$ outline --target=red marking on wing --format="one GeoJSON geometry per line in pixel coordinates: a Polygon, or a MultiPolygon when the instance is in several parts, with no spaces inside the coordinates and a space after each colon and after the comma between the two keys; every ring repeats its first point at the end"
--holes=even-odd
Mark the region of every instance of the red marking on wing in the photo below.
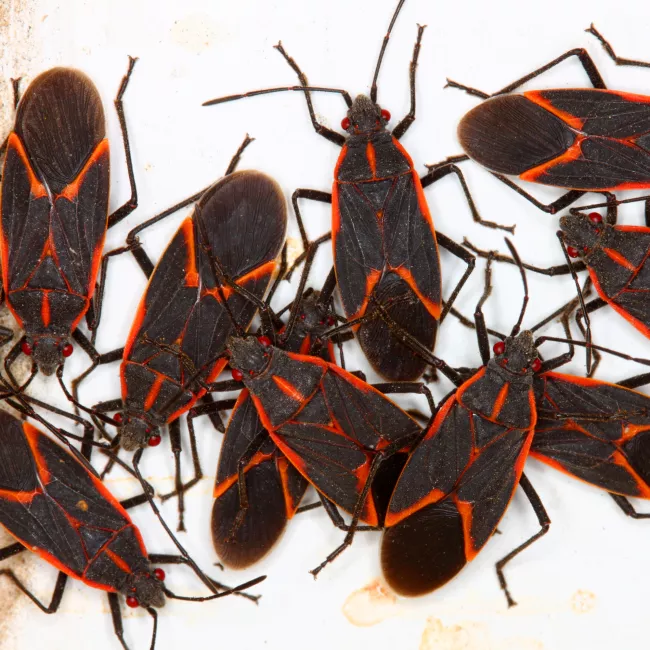
{"type": "Polygon", "coordinates": [[[64,198],[70,201],[74,201],[78,194],[79,188],[90,168],[97,163],[100,158],[105,155],[109,156],[109,144],[107,139],[103,139],[97,146],[82,169],[72,183],[68,184],[57,196],[57,198],[64,198]]]}
{"type": "Polygon", "coordinates": [[[38,447],[39,438],[44,435],[44,434],[27,422],[23,422],[22,425],[24,435],[29,446],[35,461],[39,478],[42,484],[46,486],[53,479],[47,465],[47,462],[41,453],[38,447]]]}
{"type": "MultiPolygon", "coordinates": [[[[234,474],[214,486],[213,496],[215,499],[220,497],[238,481],[238,475],[234,474]]],[[[268,454],[258,451],[249,462],[244,469],[244,473],[246,473],[251,469],[270,459],[273,454],[268,454]]]]}
{"type": "MultiPolygon", "coordinates": [[[[239,278],[234,282],[240,287],[249,283],[250,281],[265,277],[273,274],[276,268],[276,263],[274,259],[262,265],[257,267],[245,275],[239,278]]],[[[221,286],[203,290],[201,295],[211,295],[220,303],[222,299],[222,295],[227,300],[236,290],[229,286],[221,286]]]]}
{"type": "Polygon", "coordinates": [[[605,294],[601,287],[596,274],[594,270],[590,267],[589,272],[594,288],[600,297],[606,302],[618,313],[646,337],[650,339],[650,328],[644,323],[634,317],[605,294]]]}
{"type": "Polygon", "coordinates": [[[548,170],[557,165],[570,162],[577,160],[582,156],[581,143],[586,137],[578,135],[575,142],[561,155],[547,162],[537,166],[519,175],[522,180],[534,182],[548,170]]]}
{"type": "MultiPolygon", "coordinates": [[[[407,508],[399,512],[391,512],[389,508],[385,518],[385,527],[391,527],[428,505],[438,502],[446,496],[445,492],[437,488],[435,488],[422,498],[407,508]]],[[[451,410],[457,402],[457,394],[446,401],[442,407],[438,412],[434,421],[424,437],[423,440],[429,439],[437,434],[442,424],[451,410]]]]}
{"type": "MultiPolygon", "coordinates": [[[[349,321],[364,315],[368,305],[369,299],[376,285],[379,281],[381,277],[381,271],[373,269],[367,274],[366,279],[365,298],[358,311],[349,317],[349,321]]],[[[355,331],[360,327],[360,323],[352,327],[353,331],[355,331]]]]}
{"type": "Polygon", "coordinates": [[[543,108],[559,118],[572,128],[578,130],[582,130],[585,120],[581,118],[574,116],[567,112],[561,110],[554,106],[550,100],[542,95],[542,91],[527,91],[522,94],[529,100],[543,108]]]}
{"type": "Polygon", "coordinates": [[[24,491],[17,492],[10,490],[4,490],[0,489],[0,500],[5,500],[25,504],[27,504],[31,502],[35,496],[42,494],[42,490],[39,488],[30,492],[24,491]]]}
{"type": "Polygon", "coordinates": [[[286,514],[289,519],[293,517],[298,507],[299,502],[293,500],[289,488],[289,483],[288,472],[291,465],[287,459],[283,456],[278,456],[276,460],[276,464],[280,477],[285,505],[286,514]]]}
{"type": "Polygon", "coordinates": [[[437,303],[432,301],[427,297],[422,294],[411,272],[403,266],[391,269],[401,278],[406,282],[426,308],[433,318],[439,321],[442,309],[441,303],[437,303]]]}
{"type": "Polygon", "coordinates": [[[472,560],[480,552],[474,546],[471,534],[473,511],[472,503],[461,501],[455,493],[452,498],[457,508],[462,521],[464,542],[464,548],[465,556],[468,562],[472,560]]]}
{"type": "Polygon", "coordinates": [[[182,230],[188,251],[186,271],[186,286],[191,287],[199,287],[199,275],[196,266],[196,258],[193,225],[193,221],[191,217],[187,217],[182,223],[180,229],[182,230]]]}
{"type": "Polygon", "coordinates": [[[29,160],[23,144],[18,135],[13,131],[9,136],[7,143],[7,151],[14,150],[20,158],[26,169],[30,183],[30,190],[32,198],[36,199],[48,196],[46,188],[38,179],[29,160]]]}

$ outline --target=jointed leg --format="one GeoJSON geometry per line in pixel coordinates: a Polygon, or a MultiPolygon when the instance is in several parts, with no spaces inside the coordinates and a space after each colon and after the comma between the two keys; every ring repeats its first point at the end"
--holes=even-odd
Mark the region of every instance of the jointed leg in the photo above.
{"type": "Polygon", "coordinates": [[[362,490],[356,503],[355,508],[350,525],[343,542],[331,553],[327,557],[322,563],[310,572],[316,578],[321,571],[330,563],[334,561],[343,551],[351,545],[367,498],[369,498],[373,481],[383,461],[399,451],[404,447],[414,440],[398,440],[381,450],[376,452],[372,460],[368,475],[366,479],[362,490]]]}
{"type": "Polygon", "coordinates": [[[427,174],[420,179],[422,184],[423,189],[450,174],[455,174],[460,184],[471,212],[474,221],[486,227],[504,230],[511,233],[514,233],[515,226],[504,226],[494,222],[482,219],[472,197],[462,172],[458,166],[449,160],[446,160],[433,165],[427,165],[429,170],[427,174]]]}
{"type": "MultiPolygon", "coordinates": [[[[318,122],[313,106],[310,92],[305,90],[304,94],[313,127],[317,133],[329,141],[341,146],[345,143],[345,136],[337,132],[332,130],[318,122]]],[[[307,78],[292,57],[288,55],[281,42],[274,46],[277,49],[297,75],[302,87],[308,87],[309,85],[307,78]]],[[[347,93],[342,93],[344,98],[346,98],[347,93]]],[[[346,99],[349,107],[351,103],[346,99]]]]}
{"type": "Polygon", "coordinates": [[[522,473],[519,484],[526,495],[538,519],[541,529],[527,540],[521,544],[495,564],[500,586],[506,595],[509,608],[517,604],[511,596],[503,571],[504,566],[525,549],[548,532],[551,521],[543,505],[541,500],[526,476],[522,473]]]}
{"type": "Polygon", "coordinates": [[[437,231],[437,240],[438,244],[454,255],[462,260],[467,264],[467,268],[452,292],[448,300],[444,302],[443,310],[440,317],[440,323],[442,323],[453,305],[458,295],[471,274],[475,267],[475,257],[461,246],[443,234],[437,231]]]}
{"type": "MultiPolygon", "coordinates": [[[[128,233],[126,240],[126,248],[131,251],[138,264],[148,279],[149,278],[155,266],[141,246],[138,236],[142,231],[160,221],[199,200],[212,185],[205,188],[137,226],[128,233]]],[[[225,175],[228,175],[236,170],[241,158],[242,154],[247,147],[254,139],[249,137],[247,133],[242,143],[232,158],[226,170],[225,175]]]]}
{"type": "Polygon", "coordinates": [[[471,87],[456,82],[448,78],[445,87],[456,88],[481,99],[486,99],[496,96],[512,92],[516,90],[528,82],[553,68],[572,56],[577,57],[581,64],[594,88],[601,89],[606,89],[606,86],[592,58],[584,48],[575,48],[568,51],[544,65],[506,86],[493,94],[489,94],[471,87]]]}
{"type": "Polygon", "coordinates": [[[616,494],[610,493],[610,495],[615,502],[624,513],[628,516],[635,519],[650,519],[650,513],[641,513],[637,512],[627,498],[623,496],[616,494]]]}
{"type": "Polygon", "coordinates": [[[123,97],[126,90],[134,67],[137,59],[129,56],[129,64],[127,72],[122,81],[116,98],[114,103],[118,115],[125,153],[126,162],[131,193],[129,200],[108,217],[108,228],[112,227],[121,221],[137,208],[138,204],[137,190],[136,186],[127,127],[123,107],[123,97]]]}
{"type": "Polygon", "coordinates": [[[392,131],[392,135],[398,140],[405,134],[415,119],[416,101],[416,72],[418,59],[421,47],[421,42],[423,33],[425,26],[418,25],[418,31],[413,53],[412,59],[410,63],[409,70],[410,104],[410,109],[406,116],[400,121],[392,131]]]}
{"type": "Polygon", "coordinates": [[[210,415],[219,419],[220,425],[217,429],[221,432],[225,432],[225,428],[218,412],[233,409],[236,400],[232,399],[213,402],[193,407],[188,413],[187,420],[191,449],[194,472],[193,478],[186,483],[182,483],[180,493],[177,486],[172,492],[160,496],[163,502],[182,493],[186,492],[200,481],[203,477],[198,451],[195,432],[193,423],[194,418],[204,415],[210,415]]]}

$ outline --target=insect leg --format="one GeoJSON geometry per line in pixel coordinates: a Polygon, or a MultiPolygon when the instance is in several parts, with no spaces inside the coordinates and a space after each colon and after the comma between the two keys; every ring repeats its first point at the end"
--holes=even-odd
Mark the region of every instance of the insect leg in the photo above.
{"type": "MultiPolygon", "coordinates": [[[[181,485],[181,492],[186,492],[200,481],[203,477],[197,446],[193,422],[194,418],[203,415],[211,415],[219,418],[220,426],[216,428],[222,433],[226,431],[219,414],[220,411],[230,410],[234,407],[236,400],[230,399],[213,402],[193,407],[188,413],[187,421],[194,471],[194,477],[189,481],[181,485]]],[[[179,494],[178,488],[171,492],[161,496],[161,501],[165,501],[179,494]]]]}
{"type": "Polygon", "coordinates": [[[118,115],[125,153],[126,162],[131,194],[127,202],[120,207],[108,217],[108,228],[112,227],[121,221],[137,208],[138,204],[137,190],[131,155],[131,151],[123,105],[123,97],[128,85],[137,58],[129,56],[129,64],[127,72],[123,78],[114,103],[118,115]]]}
{"type": "Polygon", "coordinates": [[[516,605],[509,591],[503,571],[504,566],[509,562],[517,555],[528,547],[538,539],[547,533],[549,529],[551,521],[543,505],[541,500],[526,476],[522,473],[519,484],[522,488],[528,499],[538,519],[541,529],[527,540],[521,544],[495,564],[499,583],[501,588],[505,593],[509,607],[516,605]]]}
{"type": "Polygon", "coordinates": [[[391,134],[398,140],[405,134],[415,119],[416,101],[416,72],[418,59],[421,47],[421,42],[423,33],[425,26],[418,25],[418,31],[413,53],[412,59],[410,63],[409,70],[410,104],[410,109],[406,116],[396,125],[391,134]]]}
{"type": "Polygon", "coordinates": [[[438,231],[436,234],[438,244],[463,261],[468,265],[463,275],[454,288],[449,298],[444,304],[443,310],[440,317],[440,323],[442,323],[453,305],[459,293],[475,268],[475,257],[469,253],[461,246],[449,238],[445,235],[438,231]]]}
{"type": "Polygon", "coordinates": [[[634,519],[650,519],[650,513],[641,513],[637,512],[631,503],[623,496],[614,493],[610,493],[610,495],[614,501],[625,514],[626,515],[634,519]]]}
{"type": "Polygon", "coordinates": [[[461,170],[455,163],[446,160],[432,165],[427,165],[428,173],[420,179],[423,189],[452,173],[456,176],[461,186],[474,221],[488,228],[504,230],[514,235],[515,226],[506,226],[490,221],[484,220],[480,215],[461,170]]]}

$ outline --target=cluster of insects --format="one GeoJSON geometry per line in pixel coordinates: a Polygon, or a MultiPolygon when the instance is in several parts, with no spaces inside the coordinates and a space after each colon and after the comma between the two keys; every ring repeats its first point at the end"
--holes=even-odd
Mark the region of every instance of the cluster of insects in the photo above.
{"type": "MultiPolygon", "coordinates": [[[[206,101],[211,106],[263,94],[291,91],[304,98],[315,132],[340,148],[331,192],[295,189],[292,204],[304,251],[291,265],[287,260],[287,210],[283,190],[266,173],[236,170],[251,139],[246,137],[219,181],[131,230],[122,247],[104,253],[105,234],[138,207],[123,101],[136,60],[131,58],[116,99],[131,186],[131,199],[109,216],[109,149],[101,100],[91,80],[76,69],[55,68],[38,75],[21,96],[16,83],[16,123],[3,145],[0,238],[4,299],[24,334],[6,354],[0,396],[18,415],[0,411],[0,521],[15,541],[0,551],[0,561],[29,549],[60,571],[50,603],[41,602],[9,568],[0,572],[46,613],[57,611],[69,576],[107,593],[116,635],[125,649],[119,593],[130,607],[143,607],[154,619],[151,648],[156,642],[157,613],[167,598],[204,601],[234,594],[256,600],[247,590],[265,579],[265,575],[230,589],[203,573],[161,517],[155,500],[177,499],[179,532],[185,529],[185,494],[204,477],[192,422],[205,415],[223,436],[214,489],[210,532],[218,560],[229,568],[250,568],[273,549],[288,523],[299,511],[321,506],[346,537],[312,572],[315,576],[351,544],[357,530],[381,530],[381,565],[386,582],[398,595],[417,596],[432,592],[453,578],[489,542],[519,485],[539,520],[540,530],[497,563],[497,575],[509,605],[515,604],[505,579],[504,565],[549,530],[550,518],[523,469],[529,455],[610,493],[625,514],[639,517],[627,497],[650,498],[650,398],[636,390],[650,381],[650,372],[613,384],[592,378],[601,352],[632,358],[593,343],[588,314],[608,304],[645,336],[650,336],[649,207],[645,226],[617,226],[617,190],[650,188],[650,98],[607,89],[586,50],[572,50],[491,96],[450,80],[449,84],[483,100],[461,120],[457,134],[465,153],[432,166],[421,178],[400,140],[415,121],[416,73],[424,27],[419,26],[410,66],[410,111],[391,128],[392,116],[377,101],[377,84],[385,49],[404,0],[399,1],[383,41],[368,96],[308,84],[305,74],[281,45],[275,46],[298,77],[298,85],[265,89],[206,101]],[[559,239],[567,264],[542,269],[524,263],[508,238],[509,256],[455,241],[435,230],[423,189],[450,174],[459,179],[476,222],[493,229],[511,229],[480,217],[458,164],[472,158],[541,209],[554,214],[568,208],[586,192],[602,192],[601,212],[572,208],[560,219],[559,239]],[[123,348],[100,354],[94,347],[110,258],[131,253],[148,280],[123,348]],[[488,328],[482,309],[491,291],[491,270],[500,262],[518,266],[526,299],[509,334],[488,328]],[[522,329],[528,299],[527,272],[574,275],[577,297],[534,326],[522,329]],[[475,329],[481,357],[474,368],[455,368],[433,353],[440,325],[455,318],[475,329]],[[579,59],[595,88],[513,92],[572,55],[579,59]],[[156,496],[138,466],[145,450],[167,439],[175,460],[174,490],[156,496]],[[180,553],[151,554],[126,510],[145,503],[154,509],[180,553]],[[93,405],[80,400],[79,386],[100,365],[120,361],[121,397],[93,405]],[[193,207],[155,265],[143,248],[145,229],[193,203],[193,207]],[[470,323],[453,306],[480,256],[485,258],[485,288],[470,323]],[[164,562],[188,565],[210,594],[181,596],[165,586],[164,562]],[[332,204],[331,232],[311,241],[301,217],[300,200],[332,204]],[[313,93],[338,93],[349,107],[338,131],[319,122],[312,104],[313,93]],[[68,412],[38,400],[27,388],[38,372],[55,376],[71,405],[68,412]],[[116,463],[138,478],[143,493],[120,503],[101,480],[116,463]],[[345,369],[342,344],[355,340],[384,384],[370,384],[362,371],[345,369]],[[467,265],[459,283],[444,297],[438,245],[467,265]],[[317,248],[331,241],[334,266],[321,287],[307,288],[317,248]],[[568,189],[560,199],[544,206],[510,178],[568,189]],[[89,368],[69,384],[63,380],[64,363],[77,344],[92,359],[89,368]],[[299,290],[283,310],[271,307],[277,289],[295,270],[300,272],[299,290]],[[180,417],[187,419],[193,477],[183,482],[180,417]],[[389,394],[424,394],[429,412],[405,411],[389,394]],[[576,346],[586,349],[584,375],[561,374],[556,370],[573,358],[576,346]],[[433,371],[454,388],[436,404],[426,384],[433,371]],[[567,338],[534,336],[551,319],[562,319],[567,338]],[[32,358],[32,372],[21,384],[11,368],[21,354],[32,358]],[[81,437],[48,422],[48,410],[84,428],[81,437]],[[585,303],[577,274],[585,270],[598,297],[585,303]],[[546,359],[539,349],[548,340],[566,344],[567,352],[546,359]],[[314,487],[320,502],[301,505],[308,487],[314,487]],[[100,476],[95,466],[98,455],[108,460],[100,476]],[[571,322],[581,330],[582,340],[571,338],[571,322]]],[[[589,29],[619,65],[649,65],[619,58],[593,26],[589,29]]],[[[13,332],[1,331],[5,345],[13,332]]]]}

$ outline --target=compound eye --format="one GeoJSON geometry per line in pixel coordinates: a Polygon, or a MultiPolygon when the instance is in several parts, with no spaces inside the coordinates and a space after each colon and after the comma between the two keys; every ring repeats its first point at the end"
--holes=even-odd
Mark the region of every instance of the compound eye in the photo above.
{"type": "Polygon", "coordinates": [[[33,352],[33,348],[31,344],[24,340],[21,346],[21,350],[25,355],[30,356],[31,356],[33,352]]]}
{"type": "Polygon", "coordinates": [[[503,341],[496,342],[493,347],[493,350],[494,354],[498,356],[503,354],[505,351],[505,344],[503,341]]]}
{"type": "Polygon", "coordinates": [[[572,246],[567,246],[566,251],[567,249],[567,253],[571,258],[575,258],[579,257],[580,253],[578,249],[572,246]]]}
{"type": "Polygon", "coordinates": [[[603,220],[603,219],[602,215],[596,212],[592,212],[587,216],[594,225],[602,224],[603,220]]]}
{"type": "Polygon", "coordinates": [[[264,346],[265,347],[270,347],[272,343],[269,337],[265,336],[260,336],[258,337],[257,338],[258,342],[264,346]]]}
{"type": "Polygon", "coordinates": [[[71,356],[74,350],[73,345],[69,343],[68,343],[63,346],[62,351],[63,356],[67,358],[67,357],[71,356]]]}
{"type": "Polygon", "coordinates": [[[389,122],[391,118],[391,114],[388,110],[384,109],[381,109],[381,115],[382,119],[386,122],[389,122]]]}
{"type": "Polygon", "coordinates": [[[350,117],[346,117],[342,119],[341,124],[341,128],[346,131],[350,128],[351,122],[349,118],[350,117]]]}
{"type": "Polygon", "coordinates": [[[537,359],[534,359],[531,365],[531,369],[536,373],[539,372],[542,366],[542,362],[539,358],[535,358],[537,359]]]}

